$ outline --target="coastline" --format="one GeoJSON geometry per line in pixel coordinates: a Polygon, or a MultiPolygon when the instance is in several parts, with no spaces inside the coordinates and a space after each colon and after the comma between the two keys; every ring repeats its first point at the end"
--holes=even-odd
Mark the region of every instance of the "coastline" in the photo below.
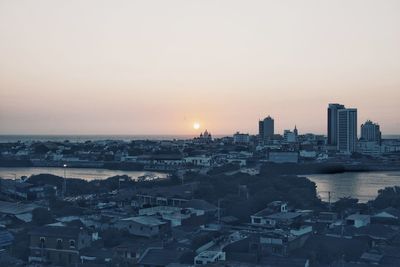
{"type": "MultiPolygon", "coordinates": [[[[263,165],[261,173],[272,174],[310,175],[315,174],[332,174],[350,172],[367,172],[390,171],[400,171],[400,164],[377,164],[365,163],[361,164],[331,163],[268,163],[263,165]]],[[[130,171],[155,171],[170,172],[175,170],[166,166],[163,168],[154,168],[154,166],[145,165],[141,163],[115,161],[103,162],[98,161],[94,162],[87,162],[78,161],[76,162],[67,162],[69,168],[79,168],[83,169],[92,168],[111,170],[130,171]]],[[[62,168],[65,162],[59,161],[42,161],[20,160],[2,160],[0,163],[0,167],[6,168],[9,167],[45,167],[62,168]]]]}

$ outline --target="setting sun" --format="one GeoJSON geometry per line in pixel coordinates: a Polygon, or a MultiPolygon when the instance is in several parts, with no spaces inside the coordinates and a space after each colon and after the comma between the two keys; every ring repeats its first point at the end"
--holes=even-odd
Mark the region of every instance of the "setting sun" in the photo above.
{"type": "Polygon", "coordinates": [[[198,130],[200,127],[200,123],[196,122],[193,124],[193,128],[196,130],[198,130]]]}

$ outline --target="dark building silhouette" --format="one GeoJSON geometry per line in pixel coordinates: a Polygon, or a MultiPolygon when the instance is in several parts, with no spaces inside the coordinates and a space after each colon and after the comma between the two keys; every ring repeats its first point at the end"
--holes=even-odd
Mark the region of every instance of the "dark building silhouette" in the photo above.
{"type": "Polygon", "coordinates": [[[338,114],[338,110],[346,108],[345,107],[345,106],[340,104],[332,103],[334,104],[329,104],[327,112],[327,144],[332,146],[336,146],[337,144],[337,136],[338,114]]]}
{"type": "Polygon", "coordinates": [[[357,141],[357,109],[349,108],[347,109],[342,109],[338,110],[338,115],[337,138],[337,147],[339,151],[348,154],[356,151],[357,141]]]}
{"type": "Polygon", "coordinates": [[[260,120],[259,123],[259,135],[260,139],[265,140],[269,140],[273,138],[274,134],[274,119],[269,116],[264,119],[265,120],[260,120]]]}

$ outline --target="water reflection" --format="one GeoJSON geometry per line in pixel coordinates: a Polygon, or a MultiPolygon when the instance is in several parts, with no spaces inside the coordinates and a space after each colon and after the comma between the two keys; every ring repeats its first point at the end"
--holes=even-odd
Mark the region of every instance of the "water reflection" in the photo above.
{"type": "Polygon", "coordinates": [[[362,202],[366,202],[376,197],[378,193],[378,190],[391,186],[400,186],[400,171],[396,172],[359,172],[332,174],[326,174],[306,175],[309,179],[316,183],[318,192],[320,196],[324,201],[328,201],[328,192],[331,192],[331,200],[335,201],[342,197],[351,197],[358,198],[362,202]]]}
{"type": "MultiPolygon", "coordinates": [[[[154,172],[132,171],[123,171],[115,170],[99,169],[87,168],[89,169],[73,168],[67,168],[66,173],[67,178],[78,178],[90,181],[96,179],[105,179],[113,176],[120,175],[127,175],[135,179],[141,176],[150,174],[150,176],[156,176],[160,178],[164,178],[168,175],[164,173],[154,172]]],[[[17,168],[0,168],[0,177],[3,178],[13,179],[15,175],[18,179],[22,176],[30,176],[34,174],[40,174],[44,173],[56,175],[63,177],[64,173],[64,168],[43,167],[21,168],[17,168]]]]}

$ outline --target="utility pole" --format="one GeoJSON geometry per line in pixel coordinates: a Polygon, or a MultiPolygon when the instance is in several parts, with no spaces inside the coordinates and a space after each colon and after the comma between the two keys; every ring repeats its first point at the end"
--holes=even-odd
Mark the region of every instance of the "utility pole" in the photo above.
{"type": "Polygon", "coordinates": [[[218,223],[220,227],[221,223],[221,210],[220,205],[221,207],[221,201],[223,200],[219,199],[218,200],[218,223]]]}
{"type": "Polygon", "coordinates": [[[332,192],[328,191],[328,199],[329,207],[329,211],[331,211],[331,193],[332,192]]]}
{"type": "Polygon", "coordinates": [[[64,171],[64,176],[62,188],[62,197],[63,199],[66,195],[66,189],[67,191],[66,185],[67,187],[66,182],[66,172],[67,164],[65,164],[63,165],[64,171]]]}

